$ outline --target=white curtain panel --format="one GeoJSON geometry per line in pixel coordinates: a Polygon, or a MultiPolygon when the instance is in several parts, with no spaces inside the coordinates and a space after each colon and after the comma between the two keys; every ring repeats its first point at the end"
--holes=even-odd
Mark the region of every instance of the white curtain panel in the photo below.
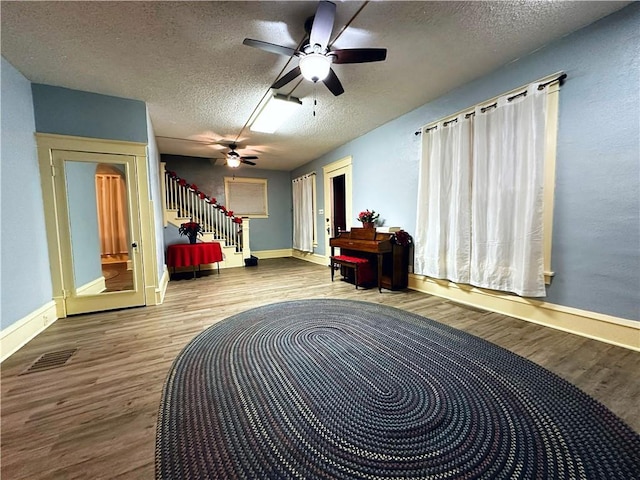
{"type": "Polygon", "coordinates": [[[117,175],[111,175],[97,174],[95,178],[96,182],[97,199],[98,219],[101,248],[101,254],[106,255],[123,254],[128,252],[127,230],[126,185],[124,179],[117,175]]]}
{"type": "Polygon", "coordinates": [[[313,179],[310,175],[293,180],[293,248],[305,252],[313,252],[313,223],[314,219],[313,204],[313,179]]]}
{"type": "Polygon", "coordinates": [[[543,259],[543,183],[546,107],[546,90],[537,90],[537,85],[529,85],[526,96],[520,96],[509,102],[507,97],[500,98],[496,106],[483,113],[477,108],[474,122],[471,214],[472,224],[471,267],[471,284],[481,287],[512,292],[521,296],[536,297],[545,295],[543,259]]]}
{"type": "Polygon", "coordinates": [[[460,115],[456,122],[439,123],[437,128],[424,132],[418,192],[417,219],[415,246],[415,273],[441,279],[448,279],[458,283],[470,283],[470,249],[471,239],[470,200],[472,120],[460,115]]]}

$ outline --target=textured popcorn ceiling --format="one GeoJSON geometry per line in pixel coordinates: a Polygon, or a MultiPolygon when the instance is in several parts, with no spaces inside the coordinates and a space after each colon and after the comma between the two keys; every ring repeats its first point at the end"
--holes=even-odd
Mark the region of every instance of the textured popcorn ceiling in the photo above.
{"type": "MultiPolygon", "coordinates": [[[[437,97],[625,6],[631,2],[553,1],[447,2],[369,2],[336,42],[333,48],[387,47],[388,53],[386,62],[333,66],[346,91],[336,98],[322,85],[294,82],[279,91],[302,98],[303,108],[274,135],[254,133],[244,126],[289,59],[242,45],[244,37],[295,47],[304,36],[304,20],[315,12],[318,2],[1,2],[1,52],[4,57],[31,81],[146,101],[156,135],[210,141],[238,139],[243,155],[259,154],[258,168],[291,170],[437,97]],[[317,98],[316,116],[311,115],[314,94],[317,98]]],[[[159,152],[221,159],[223,147],[157,138],[159,152]]],[[[337,14],[332,39],[351,18],[364,2],[337,2],[337,14]]],[[[293,58],[284,72],[298,63],[293,58]]]]}

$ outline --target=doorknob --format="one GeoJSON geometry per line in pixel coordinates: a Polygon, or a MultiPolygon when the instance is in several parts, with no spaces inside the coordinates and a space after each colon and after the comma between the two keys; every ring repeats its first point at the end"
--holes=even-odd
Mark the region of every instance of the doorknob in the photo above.
{"type": "Polygon", "coordinates": [[[137,248],[137,244],[138,243],[134,242],[131,244],[132,248],[137,248]]]}

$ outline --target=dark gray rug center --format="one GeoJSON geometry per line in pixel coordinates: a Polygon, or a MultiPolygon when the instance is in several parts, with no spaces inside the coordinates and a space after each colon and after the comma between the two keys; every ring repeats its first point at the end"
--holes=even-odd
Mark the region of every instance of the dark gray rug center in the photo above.
{"type": "Polygon", "coordinates": [[[417,315],[382,305],[340,300],[309,300],[274,304],[244,312],[209,328],[189,343],[174,362],[165,385],[157,427],[156,477],[167,479],[202,478],[327,478],[412,479],[539,478],[632,479],[640,472],[640,437],[605,407],[554,374],[491,343],[417,315]]]}

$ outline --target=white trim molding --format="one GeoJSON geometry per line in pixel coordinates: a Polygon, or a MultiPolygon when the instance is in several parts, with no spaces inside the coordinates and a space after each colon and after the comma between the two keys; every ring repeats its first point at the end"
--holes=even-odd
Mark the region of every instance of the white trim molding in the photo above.
{"type": "Polygon", "coordinates": [[[414,274],[409,274],[409,288],[418,291],[434,295],[467,305],[506,315],[538,324],[640,352],[640,322],[546,302],[542,300],[525,298],[447,281],[414,274]]]}
{"type": "Polygon", "coordinates": [[[259,259],[283,258],[290,257],[294,254],[292,249],[275,249],[273,250],[254,251],[251,253],[259,259]]]}
{"type": "Polygon", "coordinates": [[[165,263],[163,266],[163,274],[159,286],[155,291],[155,297],[156,305],[159,305],[163,303],[165,297],[168,284],[170,279],[170,275],[167,267],[165,263]]]}
{"type": "Polygon", "coordinates": [[[0,361],[1,363],[31,340],[45,330],[58,319],[56,312],[56,305],[54,301],[49,301],[41,307],[19,320],[0,332],[0,361]]]}
{"type": "Polygon", "coordinates": [[[77,287],[76,292],[76,296],[81,295],[93,295],[101,293],[107,289],[106,284],[105,276],[101,276],[81,286],[77,287]]]}
{"type": "Polygon", "coordinates": [[[328,266],[329,262],[328,257],[314,253],[304,252],[297,250],[293,250],[292,256],[295,258],[307,261],[316,264],[324,266],[328,266]]]}

